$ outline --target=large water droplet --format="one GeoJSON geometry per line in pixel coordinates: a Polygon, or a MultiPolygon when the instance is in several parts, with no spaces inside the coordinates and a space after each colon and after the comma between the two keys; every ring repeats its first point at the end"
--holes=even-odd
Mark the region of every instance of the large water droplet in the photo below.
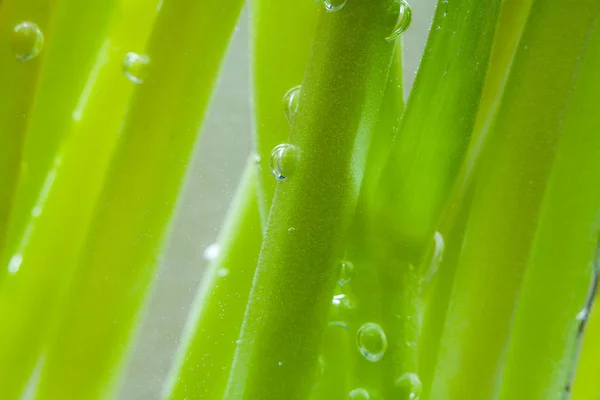
{"type": "Polygon", "coordinates": [[[292,176],[295,169],[297,156],[295,147],[293,145],[285,143],[286,144],[281,144],[275,147],[271,153],[270,158],[270,166],[273,176],[280,181],[287,181],[292,176]]]}
{"type": "Polygon", "coordinates": [[[284,109],[286,118],[289,123],[292,124],[296,113],[298,109],[299,103],[300,94],[301,86],[295,86],[289,90],[284,96],[283,102],[284,104],[284,109]]]}
{"type": "Polygon", "coordinates": [[[397,392],[399,400],[418,400],[420,397],[422,389],[422,384],[420,379],[417,374],[413,373],[406,373],[396,380],[395,385],[397,392]]]}
{"type": "Polygon", "coordinates": [[[351,262],[347,261],[342,261],[340,264],[340,270],[338,280],[338,284],[340,285],[344,285],[352,280],[354,273],[354,266],[351,262]]]}
{"type": "Polygon", "coordinates": [[[144,54],[140,54],[132,52],[128,52],[125,56],[122,65],[124,73],[128,80],[136,84],[140,84],[143,83],[147,76],[150,62],[150,60],[148,56],[144,54]]]}
{"type": "Polygon", "coordinates": [[[397,0],[397,4],[399,5],[399,12],[398,19],[395,26],[393,32],[385,40],[391,41],[395,40],[403,34],[409,27],[411,23],[412,19],[412,10],[409,4],[404,0],[397,0]]]}
{"type": "Polygon", "coordinates": [[[366,389],[361,388],[357,388],[352,390],[351,390],[348,395],[348,399],[355,400],[369,400],[372,398],[371,397],[369,393],[366,389]]]}
{"type": "Polygon", "coordinates": [[[13,50],[17,59],[23,62],[34,58],[39,55],[43,47],[44,41],[44,37],[39,27],[33,22],[26,21],[15,26],[13,30],[13,50]]]}
{"type": "Polygon", "coordinates": [[[358,348],[362,355],[370,362],[377,362],[383,357],[387,349],[387,341],[386,336],[382,328],[377,324],[369,322],[362,325],[357,332],[357,342],[358,348]]]}

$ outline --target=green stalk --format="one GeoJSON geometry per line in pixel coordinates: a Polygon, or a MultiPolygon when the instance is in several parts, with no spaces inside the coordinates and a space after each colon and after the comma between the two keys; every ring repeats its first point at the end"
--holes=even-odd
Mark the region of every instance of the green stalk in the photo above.
{"type": "Polygon", "coordinates": [[[600,209],[600,186],[595,184],[600,173],[600,117],[596,105],[600,103],[600,28],[596,22],[595,31],[587,47],[564,121],[560,140],[556,149],[557,153],[540,213],[540,221],[523,281],[515,314],[503,380],[500,399],[507,400],[520,397],[532,400],[562,400],[571,378],[574,358],[578,351],[577,341],[582,321],[575,317],[582,312],[582,320],[590,310],[586,310],[590,286],[595,285],[600,209]]]}
{"type": "Polygon", "coordinates": [[[320,11],[312,54],[303,83],[298,112],[295,117],[291,138],[298,152],[287,157],[296,160],[295,170],[287,182],[280,183],[277,188],[244,321],[226,397],[240,399],[306,399],[313,387],[318,355],[336,277],[335,265],[342,254],[342,247],[356,199],[364,164],[368,135],[376,122],[394,46],[384,39],[392,32],[399,11],[391,7],[393,1],[375,0],[370,2],[350,1],[340,10],[333,12],[320,11]]]}
{"type": "Polygon", "coordinates": [[[83,93],[94,93],[94,96],[82,96],[75,113],[78,117],[73,122],[53,168],[48,174],[43,190],[35,205],[35,212],[12,260],[10,274],[0,284],[0,325],[6,327],[0,331],[0,385],[3,389],[3,395],[10,397],[21,390],[38,358],[52,324],[56,309],[61,303],[66,291],[90,221],[129,98],[132,84],[123,77],[122,71],[123,49],[119,46],[134,47],[143,43],[153,20],[153,7],[148,8],[146,2],[141,0],[130,0],[125,3],[124,17],[117,20],[98,55],[95,66],[83,93]],[[131,26],[136,26],[135,35],[130,32],[131,26]],[[62,267],[49,269],[49,265],[62,267]]]}
{"type": "Polygon", "coordinates": [[[35,204],[43,189],[48,173],[52,168],[61,145],[71,128],[73,113],[99,50],[115,7],[115,0],[109,0],[101,2],[83,2],[79,0],[64,0],[58,2],[51,30],[51,40],[46,40],[43,48],[44,58],[40,76],[36,86],[35,98],[27,119],[27,127],[22,150],[20,175],[12,201],[12,208],[6,232],[6,242],[2,254],[2,265],[8,265],[11,258],[17,250],[21,238],[26,232],[35,204]]]}
{"type": "Polygon", "coordinates": [[[289,135],[290,125],[286,118],[286,106],[283,101],[286,93],[292,88],[301,84],[305,72],[316,24],[317,7],[310,1],[253,0],[251,10],[251,36],[253,108],[255,141],[260,170],[259,181],[261,190],[259,191],[261,214],[265,223],[268,215],[276,185],[269,162],[271,152],[275,146],[284,142],[289,135]]]}
{"type": "Polygon", "coordinates": [[[539,210],[554,157],[556,143],[562,127],[563,114],[568,105],[574,77],[579,69],[579,59],[600,6],[597,0],[570,2],[567,14],[564,0],[536,0],[534,4],[518,49],[500,107],[479,167],[471,212],[457,269],[436,366],[431,398],[461,398],[467,395],[473,398],[492,398],[498,395],[501,368],[506,351],[514,307],[539,217],[539,210]]]}
{"type": "Polygon", "coordinates": [[[235,350],[262,241],[261,219],[259,213],[257,172],[253,159],[247,167],[218,241],[219,247],[219,254],[216,260],[212,263],[190,313],[184,335],[166,387],[165,397],[172,400],[189,398],[196,399],[219,399],[223,397],[235,350]]]}
{"type": "Polygon", "coordinates": [[[422,350],[419,355],[419,369],[421,377],[426,384],[423,397],[427,399],[427,392],[430,386],[449,300],[452,289],[456,267],[462,246],[464,231],[470,210],[476,172],[476,166],[491,125],[497,111],[525,23],[531,6],[531,0],[503,0],[490,57],[490,61],[473,131],[473,135],[461,170],[437,228],[440,236],[443,240],[443,250],[433,241],[423,262],[424,279],[423,296],[425,306],[421,339],[422,350]],[[437,251],[439,260],[433,259],[437,251]]]}
{"type": "MultiPolygon", "coordinates": [[[[46,42],[51,38],[49,26],[55,10],[55,0],[8,0],[0,3],[2,8],[0,14],[0,28],[3,33],[0,37],[0,92],[0,141],[2,145],[0,152],[0,249],[4,243],[4,237],[12,205],[12,200],[17,182],[20,169],[22,148],[27,127],[27,117],[32,104],[41,64],[46,52],[42,44],[40,53],[37,57],[24,61],[17,59],[13,45],[15,27],[25,21],[30,21],[36,24],[44,36],[46,42]]],[[[1,268],[0,277],[5,274],[5,269],[1,268]]]]}
{"type": "Polygon", "coordinates": [[[168,225],[195,140],[201,124],[224,52],[242,5],[240,0],[213,2],[183,2],[175,0],[164,0],[146,51],[151,63],[145,82],[137,87],[120,135],[119,141],[90,232],[87,237],[67,305],[53,345],[46,357],[37,399],[85,399],[110,394],[113,388],[138,320],[136,315],[143,302],[157,263],[158,253],[168,225]]]}
{"type": "Polygon", "coordinates": [[[571,400],[582,400],[597,399],[600,394],[600,381],[597,376],[600,376],[600,307],[598,301],[595,301],[591,311],[584,335],[581,350],[581,355],[577,367],[571,395],[571,400]]]}

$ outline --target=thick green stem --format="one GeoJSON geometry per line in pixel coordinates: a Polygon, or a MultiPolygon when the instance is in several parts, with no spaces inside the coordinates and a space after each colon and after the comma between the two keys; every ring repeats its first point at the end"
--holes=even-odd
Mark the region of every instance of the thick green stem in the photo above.
{"type": "Polygon", "coordinates": [[[210,96],[225,49],[242,5],[242,0],[211,2],[183,2],[175,0],[164,0],[161,6],[147,50],[150,67],[144,82],[137,87],[122,129],[119,141],[90,232],[87,236],[69,299],[53,345],[45,360],[37,399],[85,399],[110,394],[138,320],[139,311],[154,273],[160,249],[210,96]]]}
{"type": "Polygon", "coordinates": [[[505,354],[516,299],[538,221],[539,210],[554,157],[556,142],[561,131],[564,113],[568,104],[574,78],[579,68],[579,59],[600,6],[597,0],[570,1],[567,8],[564,0],[537,0],[534,4],[516,55],[500,108],[479,166],[473,202],[444,327],[431,395],[431,399],[490,398],[498,395],[501,368],[505,354]]]}
{"type": "Polygon", "coordinates": [[[579,349],[577,343],[580,328],[590,310],[586,309],[590,288],[596,286],[598,237],[600,226],[600,185],[595,184],[600,174],[600,114],[597,109],[600,99],[600,24],[596,23],[597,27],[587,47],[564,121],[560,140],[556,149],[557,153],[540,213],[540,220],[516,308],[500,398],[506,400],[522,397],[531,400],[563,400],[571,378],[574,360],[579,349]]]}
{"type": "Polygon", "coordinates": [[[262,241],[262,232],[257,193],[258,187],[256,167],[253,158],[247,167],[237,195],[233,202],[218,243],[219,247],[219,255],[211,265],[188,319],[187,327],[172,370],[166,392],[167,397],[172,400],[195,399],[219,399],[223,397],[239,334],[262,241]]]}
{"type": "Polygon", "coordinates": [[[299,107],[292,130],[292,144],[297,148],[295,173],[277,187],[267,229],[229,384],[227,398],[250,399],[306,399],[313,386],[313,376],[336,277],[335,265],[342,254],[342,247],[356,199],[364,165],[368,135],[376,122],[394,46],[385,39],[392,31],[398,15],[389,0],[374,0],[369,2],[349,1],[340,11],[332,12],[320,11],[315,42],[302,89],[299,107]]]}

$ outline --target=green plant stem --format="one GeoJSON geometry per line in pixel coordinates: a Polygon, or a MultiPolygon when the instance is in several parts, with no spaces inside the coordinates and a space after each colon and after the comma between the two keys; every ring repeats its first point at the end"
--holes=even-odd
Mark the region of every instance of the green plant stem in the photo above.
{"type": "Polygon", "coordinates": [[[111,393],[138,319],[136,315],[141,306],[155,269],[159,251],[210,96],[225,49],[242,5],[240,0],[213,2],[185,2],[165,0],[161,6],[147,50],[152,65],[144,83],[136,88],[96,213],[82,253],[70,296],[53,345],[45,361],[37,399],[79,399],[94,398],[111,393]]]}
{"type": "Polygon", "coordinates": [[[312,390],[317,359],[336,277],[335,265],[342,253],[342,246],[356,199],[364,165],[368,136],[376,122],[394,46],[385,40],[392,30],[398,15],[398,10],[390,11],[391,1],[375,0],[370,2],[350,1],[340,10],[332,13],[320,11],[312,54],[303,84],[298,112],[292,129],[291,142],[297,149],[297,165],[288,182],[280,183],[277,188],[243,326],[226,397],[240,399],[306,399],[312,390]]]}
{"type": "Polygon", "coordinates": [[[6,266],[19,245],[21,238],[26,232],[35,203],[42,192],[48,173],[52,168],[56,157],[65,137],[70,130],[73,119],[72,115],[93,66],[115,8],[115,0],[88,3],[77,0],[57,1],[55,14],[50,32],[51,40],[46,40],[43,47],[44,57],[40,76],[36,84],[35,98],[27,117],[26,130],[22,150],[20,174],[13,198],[1,263],[6,266]]]}
{"type": "Polygon", "coordinates": [[[539,210],[554,156],[555,145],[561,130],[563,113],[567,106],[574,77],[579,67],[579,58],[600,5],[596,0],[569,2],[569,12],[565,14],[565,2],[558,0],[535,1],[516,55],[501,105],[480,165],[470,217],[456,274],[437,361],[431,398],[492,398],[498,394],[500,380],[499,373],[505,353],[514,306],[539,217],[539,210]]]}
{"type": "Polygon", "coordinates": [[[225,390],[236,345],[262,241],[262,232],[257,193],[258,189],[257,172],[253,158],[248,165],[219,239],[219,254],[216,260],[212,263],[192,309],[177,357],[166,388],[166,397],[172,400],[189,398],[206,399],[222,399],[225,390]]]}
{"type": "Polygon", "coordinates": [[[421,340],[422,350],[419,355],[419,367],[420,375],[425,385],[423,397],[427,398],[432,378],[449,300],[454,280],[454,276],[464,236],[464,230],[469,214],[476,172],[475,168],[501,100],[512,63],[531,5],[531,0],[503,0],[490,57],[490,61],[473,131],[473,136],[470,141],[465,160],[437,228],[440,235],[444,242],[444,250],[439,254],[441,260],[434,260],[435,253],[440,251],[433,241],[423,262],[422,269],[425,273],[423,291],[424,313],[421,340]]]}
{"type": "Polygon", "coordinates": [[[277,182],[273,178],[269,164],[270,154],[275,146],[284,142],[289,137],[290,125],[285,115],[284,95],[293,87],[299,85],[302,81],[306,67],[314,34],[318,9],[312,1],[253,0],[251,10],[252,89],[253,95],[255,145],[259,161],[260,202],[261,212],[265,226],[277,182]]]}
{"type": "Polygon", "coordinates": [[[532,400],[559,400],[564,398],[566,389],[570,384],[574,360],[578,351],[577,341],[582,321],[575,317],[586,308],[590,289],[596,278],[598,237],[600,226],[600,186],[595,184],[600,172],[600,117],[596,105],[600,103],[600,27],[597,22],[595,32],[588,44],[564,120],[561,137],[556,149],[557,155],[549,180],[540,214],[540,221],[523,281],[515,314],[503,379],[500,399],[507,400],[520,397],[532,400]]]}
{"type": "Polygon", "coordinates": [[[600,381],[597,376],[600,376],[600,307],[598,301],[595,301],[588,320],[583,339],[580,356],[577,367],[571,395],[571,400],[581,400],[596,399],[600,394],[600,381]]]}
{"type": "Polygon", "coordinates": [[[0,332],[0,353],[4,354],[0,362],[0,385],[8,398],[22,389],[39,356],[55,316],[55,311],[63,299],[89,224],[130,95],[132,84],[123,77],[122,70],[123,49],[118,46],[139,46],[145,40],[153,19],[153,7],[148,8],[145,0],[130,0],[125,3],[124,17],[116,21],[97,56],[96,63],[84,91],[95,96],[82,96],[75,113],[79,116],[73,123],[51,171],[49,171],[43,190],[35,205],[35,212],[12,260],[19,259],[18,265],[13,263],[11,272],[0,284],[0,324],[5,327],[0,332]],[[136,26],[135,35],[130,32],[131,26],[136,26]],[[49,269],[49,265],[62,267],[49,269]]]}
{"type": "MultiPolygon", "coordinates": [[[[49,27],[56,7],[55,0],[8,0],[0,3],[1,8],[0,17],[0,28],[3,33],[0,37],[0,90],[0,141],[2,145],[0,152],[0,249],[4,243],[4,237],[12,205],[12,200],[17,182],[20,169],[22,148],[27,127],[27,117],[33,101],[40,68],[45,54],[43,50],[38,57],[25,62],[18,60],[13,49],[13,28],[23,21],[34,21],[44,34],[46,42],[51,38],[49,27]]],[[[5,275],[7,269],[1,268],[0,278],[5,275]]]]}

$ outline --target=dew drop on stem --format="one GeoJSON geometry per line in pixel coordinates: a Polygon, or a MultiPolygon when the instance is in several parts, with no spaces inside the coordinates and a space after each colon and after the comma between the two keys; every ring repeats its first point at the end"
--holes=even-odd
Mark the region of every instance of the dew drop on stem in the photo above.
{"type": "Polygon", "coordinates": [[[366,389],[361,388],[358,388],[351,390],[348,395],[348,399],[351,400],[371,400],[371,397],[369,393],[366,389]]]}
{"type": "Polygon", "coordinates": [[[371,362],[377,362],[383,357],[387,349],[387,339],[384,331],[378,324],[370,322],[362,325],[357,332],[357,343],[358,349],[365,359],[371,362]]]}
{"type": "Polygon", "coordinates": [[[397,392],[396,398],[402,400],[419,400],[421,394],[422,388],[422,383],[420,379],[417,374],[413,373],[405,373],[396,380],[395,384],[395,388],[397,392]]]}
{"type": "Polygon", "coordinates": [[[301,86],[295,86],[286,92],[283,99],[285,116],[287,120],[290,125],[292,124],[297,111],[298,111],[301,86]]]}
{"type": "Polygon", "coordinates": [[[149,68],[150,60],[148,56],[144,54],[140,54],[133,52],[128,52],[124,57],[122,66],[125,77],[132,82],[136,84],[142,84],[147,77],[149,68]]]}
{"type": "Polygon", "coordinates": [[[339,267],[339,271],[338,284],[341,286],[345,285],[351,281],[354,275],[354,265],[349,261],[341,261],[339,267]]]}
{"type": "Polygon", "coordinates": [[[44,36],[38,25],[30,21],[26,21],[14,26],[12,40],[13,49],[16,59],[22,62],[30,60],[38,56],[42,50],[44,43],[44,36]]]}
{"type": "Polygon", "coordinates": [[[404,0],[398,0],[395,2],[399,8],[398,19],[392,33],[385,39],[389,41],[393,41],[402,35],[409,27],[412,21],[412,10],[409,4],[404,0]]]}
{"type": "Polygon", "coordinates": [[[273,176],[279,181],[283,182],[288,180],[293,175],[296,164],[297,152],[295,146],[285,143],[275,147],[271,153],[270,158],[270,166],[273,176]]]}
{"type": "Polygon", "coordinates": [[[340,10],[346,5],[347,1],[348,0],[316,0],[317,4],[321,4],[325,9],[328,12],[335,12],[340,10]]]}

